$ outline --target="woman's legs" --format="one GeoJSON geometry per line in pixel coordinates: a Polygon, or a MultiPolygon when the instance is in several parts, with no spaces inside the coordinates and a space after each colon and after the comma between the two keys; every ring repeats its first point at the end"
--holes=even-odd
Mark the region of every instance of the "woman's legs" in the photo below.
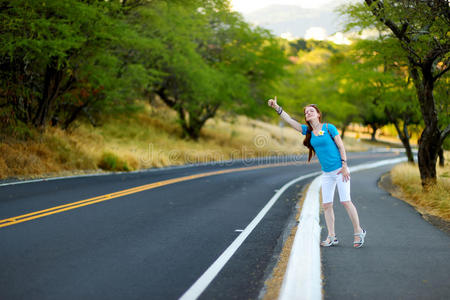
{"type": "Polygon", "coordinates": [[[335,236],[335,232],[334,225],[335,219],[333,207],[333,203],[325,203],[321,206],[323,206],[325,219],[328,232],[328,236],[335,236]]]}
{"type": "MultiPolygon", "coordinates": [[[[354,231],[355,234],[364,232],[360,226],[358,214],[356,208],[351,201],[340,202],[345,207],[351,221],[353,225],[354,231]]],[[[360,242],[361,238],[358,236],[354,236],[354,243],[356,242],[360,242]]],[[[358,245],[354,244],[354,248],[358,245]]]]}
{"type": "MultiPolygon", "coordinates": [[[[341,203],[345,208],[352,223],[355,234],[363,232],[360,226],[359,218],[358,213],[354,205],[351,200],[350,193],[350,180],[345,183],[342,179],[342,175],[337,176],[337,185],[340,199],[341,203]]],[[[360,242],[360,237],[358,236],[354,236],[354,242],[360,242]]]]}
{"type": "MultiPolygon", "coordinates": [[[[328,232],[328,236],[334,237],[335,235],[334,223],[335,221],[333,206],[333,200],[336,183],[335,176],[334,172],[324,172],[322,176],[322,205],[324,212],[325,219],[328,232]]],[[[328,237],[324,244],[330,242],[328,237]]]]}
{"type": "MultiPolygon", "coordinates": [[[[350,201],[344,201],[346,202],[341,202],[341,203],[345,208],[353,225],[354,231],[354,233],[361,233],[362,231],[361,226],[360,228],[359,217],[356,208],[352,202],[350,201]]],[[[356,236],[355,239],[357,238],[356,236]]]]}

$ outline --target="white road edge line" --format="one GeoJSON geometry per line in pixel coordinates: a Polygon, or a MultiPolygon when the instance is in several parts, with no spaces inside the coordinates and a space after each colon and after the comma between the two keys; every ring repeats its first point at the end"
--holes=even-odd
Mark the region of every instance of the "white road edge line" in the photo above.
{"type": "Polygon", "coordinates": [[[249,235],[262,219],[283,193],[287,189],[292,185],[307,178],[315,176],[322,172],[315,172],[310,174],[299,177],[289,182],[279,189],[277,192],[244,230],[238,236],[233,242],[200,277],[179,299],[182,300],[188,300],[197,299],[201,294],[213,280],[249,235]]]}
{"type": "MultiPolygon", "coordinates": [[[[309,299],[318,300],[322,299],[322,290],[320,252],[320,243],[319,206],[319,194],[321,183],[321,176],[317,176],[311,184],[307,192],[301,212],[300,220],[291,251],[286,272],[284,278],[278,300],[309,299]]],[[[349,168],[350,172],[355,172],[391,164],[395,164],[406,160],[406,158],[397,158],[371,163],[358,165],[349,168]]]]}

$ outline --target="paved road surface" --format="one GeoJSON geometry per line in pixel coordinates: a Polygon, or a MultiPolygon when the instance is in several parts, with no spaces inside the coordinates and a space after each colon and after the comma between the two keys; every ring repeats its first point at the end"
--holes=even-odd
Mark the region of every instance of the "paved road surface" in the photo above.
{"type": "MultiPolygon", "coordinates": [[[[340,242],[337,247],[322,248],[322,269],[325,277],[324,286],[325,299],[450,299],[450,237],[424,220],[411,206],[402,201],[392,197],[386,192],[377,186],[378,178],[393,166],[386,166],[353,174],[351,179],[352,193],[352,199],[359,212],[362,226],[367,229],[366,243],[362,249],[352,249],[353,231],[351,223],[344,208],[339,204],[337,194],[334,202],[336,225],[336,234],[340,242]]],[[[326,238],[327,232],[323,215],[321,213],[322,235],[322,241],[326,238]]]]}
{"type": "MultiPolygon", "coordinates": [[[[176,299],[181,296],[236,238],[238,229],[244,229],[273,195],[275,190],[294,178],[320,170],[316,163],[253,170],[217,175],[176,183],[55,214],[6,227],[0,229],[0,299],[176,299]]],[[[214,165],[167,169],[148,172],[68,179],[6,186],[0,186],[0,220],[11,217],[163,180],[218,170],[246,166],[241,161],[226,166],[214,165]]],[[[283,233],[294,214],[298,194],[309,180],[305,180],[290,188],[277,202],[202,295],[201,299],[256,299],[277,253],[283,233]]],[[[391,153],[351,153],[349,157],[350,165],[354,165],[398,156],[391,153]]],[[[375,236],[371,225],[368,238],[375,236]]]]}

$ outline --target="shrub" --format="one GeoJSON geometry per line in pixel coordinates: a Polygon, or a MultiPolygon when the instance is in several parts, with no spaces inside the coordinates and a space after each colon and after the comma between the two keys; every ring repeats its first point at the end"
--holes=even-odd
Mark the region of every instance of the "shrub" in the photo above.
{"type": "Polygon", "coordinates": [[[111,171],[130,171],[130,169],[126,161],[122,160],[115,154],[111,152],[104,152],[98,164],[98,167],[104,170],[111,171]]]}

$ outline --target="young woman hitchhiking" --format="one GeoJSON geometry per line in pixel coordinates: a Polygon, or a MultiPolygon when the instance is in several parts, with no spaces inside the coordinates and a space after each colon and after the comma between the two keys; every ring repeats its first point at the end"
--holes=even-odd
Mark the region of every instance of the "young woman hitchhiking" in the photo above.
{"type": "Polygon", "coordinates": [[[347,165],[345,148],[336,128],[334,125],[321,123],[321,112],[315,104],[307,105],[304,109],[306,125],[301,124],[294,120],[278,105],[276,98],[268,100],[268,105],[276,110],[279,115],[289,124],[294,128],[306,136],[303,144],[309,148],[309,152],[308,163],[312,156],[316,154],[320,163],[323,172],[322,179],[322,199],[324,212],[328,233],[327,239],[321,242],[321,246],[327,247],[339,244],[335,234],[333,203],[334,192],[337,184],[341,204],[345,207],[353,225],[354,231],[354,240],[353,247],[358,248],[363,247],[366,231],[360,227],[358,213],[350,198],[350,174],[347,165]]]}

